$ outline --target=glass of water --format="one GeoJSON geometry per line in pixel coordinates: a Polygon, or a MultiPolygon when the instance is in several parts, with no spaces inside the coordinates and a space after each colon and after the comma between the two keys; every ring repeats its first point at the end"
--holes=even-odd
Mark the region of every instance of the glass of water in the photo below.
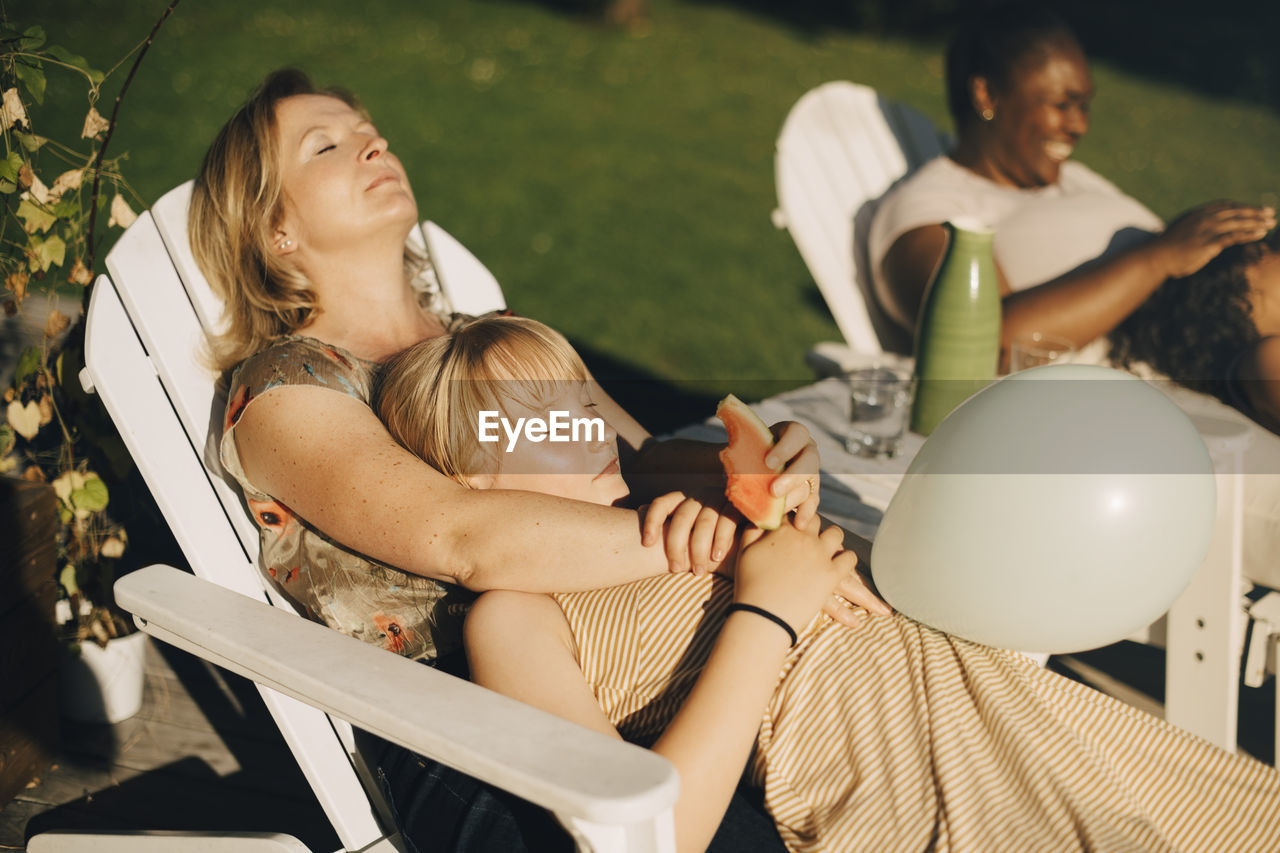
{"type": "Polygon", "coordinates": [[[851,399],[850,426],[845,442],[847,451],[858,455],[876,457],[892,457],[897,453],[909,419],[915,383],[911,371],[900,367],[877,365],[850,370],[845,376],[851,399]]]}

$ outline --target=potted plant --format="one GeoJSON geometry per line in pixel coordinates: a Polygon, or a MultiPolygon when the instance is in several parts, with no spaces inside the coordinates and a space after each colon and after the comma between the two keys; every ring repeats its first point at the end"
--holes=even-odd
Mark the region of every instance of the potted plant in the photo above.
{"type": "MultiPolygon", "coordinates": [[[[76,656],[66,659],[63,675],[95,674],[106,683],[89,689],[79,698],[64,696],[63,711],[69,716],[114,722],[136,713],[141,700],[143,635],[133,635],[131,622],[115,607],[111,592],[117,562],[127,549],[127,533],[110,515],[107,481],[113,472],[118,482],[131,465],[98,402],[78,388],[83,336],[82,309],[87,306],[103,232],[131,225],[137,198],[119,172],[121,157],[106,157],[122,98],[154,36],[178,2],[172,0],[139,50],[107,119],[97,109],[105,75],[68,50],[48,42],[42,26],[11,23],[0,14],[0,128],[5,148],[0,154],[0,297],[8,333],[24,335],[26,340],[0,355],[0,392],[4,406],[0,426],[0,474],[50,484],[57,495],[57,620],[60,633],[76,656]],[[84,118],[79,139],[58,139],[38,134],[36,117],[45,109],[67,114],[73,107],[66,103],[46,103],[47,81],[55,74],[78,83],[71,90],[85,93],[84,118]]],[[[63,692],[80,690],[72,680],[62,679],[63,692]]]]}

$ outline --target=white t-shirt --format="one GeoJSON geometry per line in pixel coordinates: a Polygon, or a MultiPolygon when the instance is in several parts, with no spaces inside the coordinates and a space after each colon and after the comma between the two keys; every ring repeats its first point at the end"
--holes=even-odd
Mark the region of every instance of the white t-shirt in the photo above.
{"type": "Polygon", "coordinates": [[[943,155],[928,162],[880,200],[869,232],[868,255],[878,288],[882,288],[881,263],[888,250],[901,235],[920,226],[942,223],[961,216],[973,219],[995,232],[993,252],[1012,289],[1017,291],[1050,281],[1088,262],[1133,245],[1164,229],[1162,221],[1152,211],[1082,164],[1071,160],[1062,165],[1058,183],[1042,188],[1023,189],[997,184],[968,170],[943,155]]]}

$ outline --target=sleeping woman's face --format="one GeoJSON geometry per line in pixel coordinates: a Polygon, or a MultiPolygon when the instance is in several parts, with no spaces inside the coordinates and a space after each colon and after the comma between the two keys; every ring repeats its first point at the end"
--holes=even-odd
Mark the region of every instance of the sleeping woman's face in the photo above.
{"type": "Polygon", "coordinates": [[[510,438],[505,426],[496,426],[499,441],[491,446],[490,455],[497,458],[497,471],[465,477],[472,487],[530,491],[602,505],[611,505],[628,495],[629,489],[620,472],[615,431],[600,416],[587,383],[578,381],[557,382],[555,394],[531,407],[512,400],[504,401],[505,411],[498,413],[514,432],[519,418],[527,419],[517,438],[510,438]],[[527,425],[535,420],[551,425],[554,412],[565,440],[551,440],[551,435],[543,435],[540,440],[527,430],[527,425]]]}
{"type": "Polygon", "coordinates": [[[401,242],[417,219],[417,206],[404,169],[370,120],[341,100],[327,95],[296,95],[278,102],[275,118],[279,166],[283,187],[283,216],[275,242],[278,246],[287,237],[290,249],[336,249],[383,234],[401,242]]]}
{"type": "Polygon", "coordinates": [[[1251,314],[1256,328],[1262,337],[1280,335],[1280,253],[1275,249],[1274,244],[1267,248],[1259,259],[1246,270],[1245,274],[1250,286],[1249,295],[1251,314]]]}

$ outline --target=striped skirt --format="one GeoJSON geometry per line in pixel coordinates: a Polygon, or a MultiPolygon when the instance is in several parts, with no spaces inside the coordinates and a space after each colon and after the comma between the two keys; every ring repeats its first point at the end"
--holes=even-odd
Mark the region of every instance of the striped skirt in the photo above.
{"type": "MultiPolygon", "coordinates": [[[[1164,851],[1280,851],[1280,773],[1247,757],[1231,755],[1153,717],[1033,664],[1020,655],[958,640],[898,616],[865,618],[850,630],[821,615],[810,624],[784,664],[775,693],[765,711],[750,771],[789,849],[795,851],[1164,851]]],[[[654,740],[673,716],[708,656],[733,590],[720,578],[670,575],[611,589],[556,596],[574,632],[580,664],[599,702],[625,738],[644,744],[654,740]]]]}

